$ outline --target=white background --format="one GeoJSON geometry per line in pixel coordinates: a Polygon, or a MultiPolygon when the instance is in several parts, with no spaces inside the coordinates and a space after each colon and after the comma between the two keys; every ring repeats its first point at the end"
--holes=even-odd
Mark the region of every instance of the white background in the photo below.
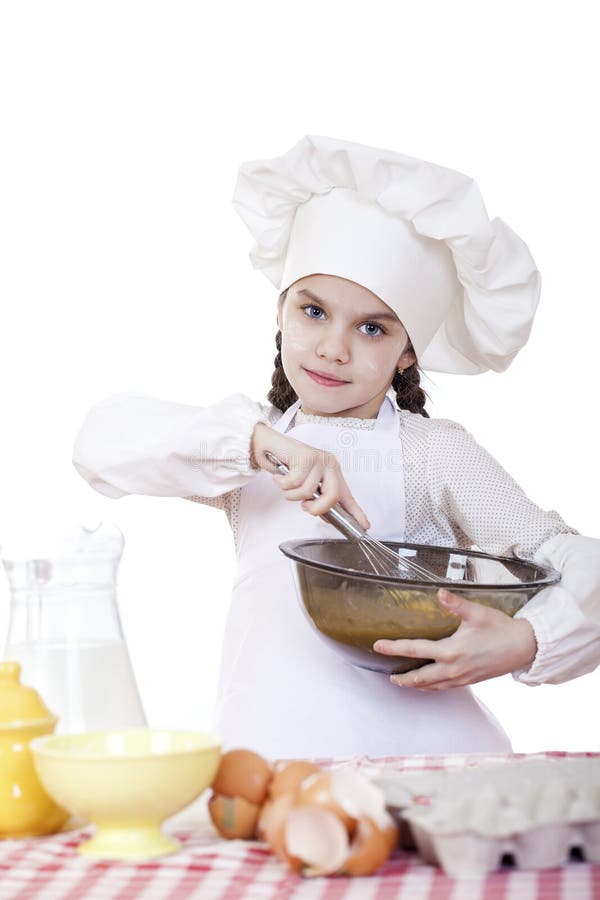
{"type": "MultiPolygon", "coordinates": [[[[127,537],[118,591],[122,619],[150,724],[208,729],[215,689],[221,637],[235,561],[230,529],[222,512],[180,500],[132,496],[114,501],[95,493],[71,467],[72,442],[88,407],[109,394],[133,390],[202,407],[238,390],[264,403],[273,369],[276,290],[247,260],[252,240],[230,202],[239,163],[282,154],[306,133],[323,134],[389,148],[459,170],[476,179],[491,217],[500,216],[527,242],[543,276],[542,300],[529,343],[506,373],[470,377],[433,374],[425,380],[431,415],[458,419],[501,462],[539,505],[554,509],[583,534],[600,537],[597,435],[599,141],[597,127],[598,61],[592,3],[457,2],[253,2],[245,5],[172,2],[33,3],[23,0],[0,5],[0,243],[1,335],[0,544],[22,525],[95,516],[116,522],[127,537]]],[[[506,677],[478,688],[508,729],[516,749],[600,749],[597,717],[600,671],[561,686],[527,688],[506,677]]],[[[6,631],[9,596],[3,573],[0,577],[0,643],[6,631]]]]}

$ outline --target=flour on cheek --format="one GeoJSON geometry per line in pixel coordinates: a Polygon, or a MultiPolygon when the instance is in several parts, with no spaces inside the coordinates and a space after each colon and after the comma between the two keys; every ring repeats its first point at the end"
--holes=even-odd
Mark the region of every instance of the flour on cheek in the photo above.
{"type": "Polygon", "coordinates": [[[308,352],[310,348],[302,329],[298,326],[290,325],[283,328],[282,333],[282,352],[308,352]]]}

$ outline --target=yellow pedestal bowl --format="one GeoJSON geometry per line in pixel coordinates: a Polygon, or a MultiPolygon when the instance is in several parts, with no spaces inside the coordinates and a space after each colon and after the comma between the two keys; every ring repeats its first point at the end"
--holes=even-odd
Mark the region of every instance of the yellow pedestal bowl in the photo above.
{"type": "Polygon", "coordinates": [[[37,773],[46,790],[62,807],[98,826],[93,838],[78,847],[80,854],[98,858],[123,859],[145,859],[178,851],[180,843],[162,833],[161,823],[194,801],[212,783],[220,761],[220,740],[212,736],[196,732],[138,729],[134,730],[92,732],[36,738],[30,745],[37,773]]]}

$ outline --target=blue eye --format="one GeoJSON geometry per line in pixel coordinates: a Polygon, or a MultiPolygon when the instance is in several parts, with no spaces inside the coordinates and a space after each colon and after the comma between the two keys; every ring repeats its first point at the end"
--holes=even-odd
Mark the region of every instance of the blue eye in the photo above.
{"type": "MultiPolygon", "coordinates": [[[[321,308],[317,306],[311,305],[307,306],[302,307],[303,310],[309,309],[314,310],[318,310],[321,312],[322,312],[321,308]]],[[[316,317],[310,316],[308,317],[312,318],[314,318],[316,317]]]]}
{"type": "MultiPolygon", "coordinates": [[[[380,337],[386,333],[385,328],[374,322],[365,322],[360,326],[361,328],[366,326],[378,329],[377,333],[369,332],[371,333],[363,332],[362,333],[375,338],[380,337]]],[[[312,304],[300,307],[303,311],[308,310],[315,310],[322,314],[324,312],[319,306],[312,304]]],[[[307,314],[309,318],[320,320],[321,316],[315,316],[307,314]]]]}
{"type": "Polygon", "coordinates": [[[381,327],[377,323],[371,322],[366,322],[368,323],[364,323],[361,327],[369,326],[372,327],[379,329],[378,333],[374,334],[371,331],[370,336],[376,337],[381,336],[381,334],[385,333],[381,327]]]}

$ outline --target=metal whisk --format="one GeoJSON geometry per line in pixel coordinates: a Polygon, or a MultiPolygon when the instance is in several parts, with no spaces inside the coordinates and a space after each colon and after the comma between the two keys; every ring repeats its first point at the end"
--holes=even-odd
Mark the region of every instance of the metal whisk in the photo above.
{"type": "MultiPolygon", "coordinates": [[[[375,573],[385,577],[416,577],[420,580],[435,581],[440,580],[429,571],[408,558],[401,556],[371,536],[360,524],[356,519],[339,504],[335,504],[321,518],[334,526],[347,538],[358,544],[375,573]]],[[[273,454],[269,451],[265,451],[265,455],[281,474],[289,474],[289,468],[273,454]]],[[[318,486],[312,497],[316,499],[322,495],[318,486]]]]}

